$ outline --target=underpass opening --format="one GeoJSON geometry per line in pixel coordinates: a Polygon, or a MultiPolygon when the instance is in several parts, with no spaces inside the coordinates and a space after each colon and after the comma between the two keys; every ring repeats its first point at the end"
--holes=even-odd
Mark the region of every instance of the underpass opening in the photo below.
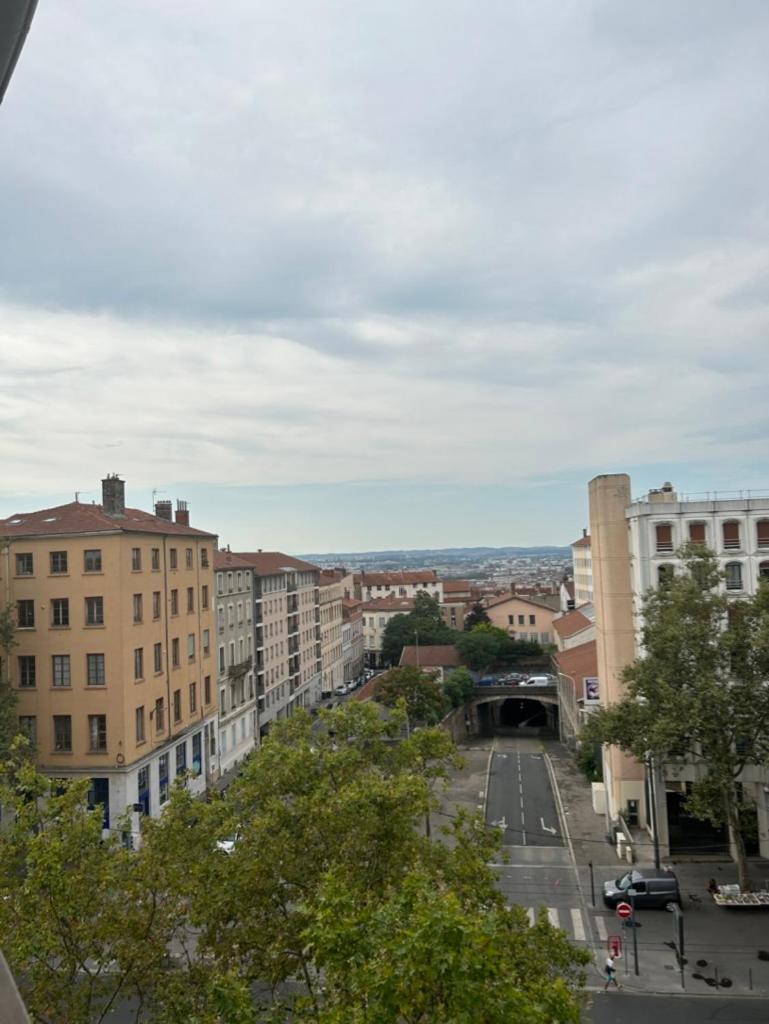
{"type": "Polygon", "coordinates": [[[548,726],[547,713],[544,704],[538,700],[514,698],[508,698],[501,703],[499,713],[499,726],[538,728],[548,726]]]}
{"type": "Polygon", "coordinates": [[[558,736],[558,709],[557,705],[532,698],[525,698],[516,696],[479,703],[477,708],[479,732],[483,735],[506,734],[537,736],[558,736]]]}

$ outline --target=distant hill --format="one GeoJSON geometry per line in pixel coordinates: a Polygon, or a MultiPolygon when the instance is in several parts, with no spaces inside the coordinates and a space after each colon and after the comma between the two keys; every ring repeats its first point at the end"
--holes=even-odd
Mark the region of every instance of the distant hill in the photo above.
{"type": "Polygon", "coordinates": [[[412,563],[419,560],[444,561],[500,557],[500,558],[519,557],[554,557],[571,558],[571,550],[569,546],[501,547],[478,547],[469,547],[434,549],[398,549],[358,552],[312,553],[304,554],[299,557],[309,561],[318,560],[328,561],[336,560],[341,564],[353,564],[359,561],[405,562],[412,563]]]}

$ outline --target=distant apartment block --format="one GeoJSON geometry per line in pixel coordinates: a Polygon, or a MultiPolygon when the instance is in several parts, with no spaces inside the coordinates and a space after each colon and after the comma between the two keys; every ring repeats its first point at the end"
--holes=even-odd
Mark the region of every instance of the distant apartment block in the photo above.
{"type": "Polygon", "coordinates": [[[342,600],[342,612],[343,616],[342,629],[343,671],[343,680],[345,684],[349,684],[359,679],[363,672],[364,666],[363,603],[346,595],[342,600]]]}
{"type": "Polygon", "coordinates": [[[493,625],[505,630],[513,639],[537,642],[543,646],[552,644],[554,640],[553,622],[559,615],[559,610],[536,598],[523,597],[518,594],[507,593],[487,600],[485,604],[486,611],[493,625]]]}
{"type": "Polygon", "coordinates": [[[415,598],[418,593],[423,591],[442,602],[444,595],[443,582],[433,569],[393,572],[364,572],[354,574],[355,596],[364,601],[371,601],[383,597],[392,596],[398,598],[415,598]]]}
{"type": "Polygon", "coordinates": [[[319,608],[320,616],[319,635],[321,647],[321,696],[330,696],[343,681],[344,677],[343,639],[343,598],[345,574],[343,570],[321,570],[319,577],[319,608]]]}
{"type": "Polygon", "coordinates": [[[593,601],[593,585],[591,539],[585,528],[581,537],[571,545],[574,588],[574,606],[577,607],[593,601]]]}
{"type": "Polygon", "coordinates": [[[388,622],[397,614],[407,614],[413,610],[415,599],[407,597],[381,597],[362,602],[363,627],[365,658],[367,666],[373,668],[387,667],[384,662],[382,655],[382,645],[384,632],[388,622]]]}
{"type": "Polygon", "coordinates": [[[257,717],[256,686],[254,668],[255,631],[254,620],[254,570],[250,563],[228,550],[216,552],[214,564],[216,574],[217,634],[217,660],[219,767],[221,776],[225,782],[236,767],[253,748],[259,733],[257,717]]]}
{"type": "Polygon", "coordinates": [[[441,614],[444,621],[450,628],[461,631],[464,626],[464,620],[473,603],[473,589],[471,583],[466,580],[447,580],[442,581],[443,596],[441,602],[441,614]]]}
{"type": "Polygon", "coordinates": [[[19,722],[36,749],[39,768],[53,777],[88,777],[91,803],[102,808],[105,829],[114,829],[126,809],[131,810],[130,832],[137,838],[142,814],[156,816],[168,799],[174,779],[183,775],[192,792],[202,793],[217,771],[216,732],[217,711],[213,564],[217,536],[190,526],[188,505],[179,501],[174,518],[170,501],[157,502],[154,514],[125,506],[125,483],[115,475],[102,480],[102,504],[74,502],[41,511],[14,515],[0,523],[3,548],[0,569],[5,596],[15,606],[17,644],[10,659],[9,676],[18,697],[19,722]]]}

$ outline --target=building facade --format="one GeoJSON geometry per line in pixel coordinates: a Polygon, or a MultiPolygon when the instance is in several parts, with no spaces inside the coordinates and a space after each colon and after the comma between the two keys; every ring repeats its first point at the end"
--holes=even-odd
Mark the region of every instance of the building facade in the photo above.
{"type": "Polygon", "coordinates": [[[0,581],[6,601],[16,607],[16,642],[9,673],[18,697],[19,723],[35,745],[39,769],[53,777],[89,777],[91,784],[90,802],[103,808],[105,829],[112,829],[127,809],[131,810],[131,838],[137,839],[142,814],[158,816],[175,778],[182,776],[193,793],[202,793],[217,770],[213,565],[216,535],[190,527],[187,504],[179,501],[174,519],[170,502],[158,502],[154,515],[125,506],[125,483],[114,475],[102,481],[102,505],[73,503],[41,511],[16,515],[0,522],[0,534],[4,539],[0,564],[0,581]]]}
{"type": "Polygon", "coordinates": [[[380,668],[387,667],[384,663],[382,653],[382,644],[384,632],[389,621],[396,615],[410,613],[414,606],[414,599],[405,597],[382,597],[362,602],[364,648],[366,665],[370,668],[380,668]]]}
{"type": "Polygon", "coordinates": [[[296,707],[310,707],[320,702],[321,694],[321,647],[318,567],[280,552],[237,552],[237,558],[252,569],[254,644],[254,674],[260,735],[265,735],[274,721],[289,716],[296,707]]]}
{"type": "Polygon", "coordinates": [[[225,782],[254,747],[259,735],[254,667],[254,575],[252,565],[226,549],[215,554],[214,564],[216,579],[216,611],[219,769],[221,779],[225,782]]]}
{"type": "Polygon", "coordinates": [[[362,572],[354,575],[355,596],[365,602],[387,597],[414,599],[418,593],[423,591],[442,602],[444,597],[443,583],[434,570],[421,570],[375,573],[362,572]]]}
{"type": "Polygon", "coordinates": [[[513,639],[537,642],[543,646],[548,646],[554,643],[554,635],[553,620],[559,617],[559,611],[535,599],[511,594],[506,594],[487,601],[485,607],[490,620],[493,625],[506,631],[513,639]]]}
{"type": "MultiPolygon", "coordinates": [[[[595,477],[589,484],[591,542],[598,673],[601,702],[612,703],[624,696],[623,669],[641,655],[641,609],[643,594],[677,566],[676,550],[687,541],[702,543],[714,551],[726,578],[722,585],[726,593],[737,598],[755,594],[760,577],[769,577],[769,497],[703,495],[691,499],[678,496],[669,483],[636,501],[631,498],[630,479],[625,473],[595,477]]],[[[609,820],[628,814],[649,830],[656,816],[660,849],[666,854],[670,849],[671,834],[697,769],[691,764],[642,765],[612,746],[604,749],[604,776],[609,820]],[[651,793],[655,794],[655,815],[651,815],[651,793]]],[[[758,847],[763,856],[769,856],[769,770],[748,767],[740,780],[757,809],[758,847]]]]}
{"type": "Polygon", "coordinates": [[[330,696],[344,680],[343,627],[343,586],[344,572],[339,570],[322,570],[319,575],[319,601],[321,656],[321,693],[323,697],[330,696]]]}
{"type": "Polygon", "coordinates": [[[355,682],[364,674],[364,646],[362,602],[346,595],[342,600],[342,612],[343,618],[342,629],[343,673],[343,682],[348,685],[355,682]]]}
{"type": "Polygon", "coordinates": [[[571,544],[574,588],[574,606],[578,607],[593,600],[593,586],[591,540],[590,536],[585,528],[583,536],[571,544]]]}

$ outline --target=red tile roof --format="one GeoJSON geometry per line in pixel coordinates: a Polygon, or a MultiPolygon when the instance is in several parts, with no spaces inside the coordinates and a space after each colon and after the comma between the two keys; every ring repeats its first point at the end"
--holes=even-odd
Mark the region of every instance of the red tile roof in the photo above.
{"type": "Polygon", "coordinates": [[[585,615],[578,608],[554,620],[552,624],[554,629],[563,640],[570,637],[593,625],[593,621],[585,615]]]}
{"type": "Polygon", "coordinates": [[[470,593],[471,589],[471,585],[469,581],[463,580],[443,580],[443,590],[445,596],[453,593],[470,593]]]}
{"type": "Polygon", "coordinates": [[[433,583],[438,582],[438,577],[435,570],[427,569],[423,570],[375,573],[365,573],[355,574],[355,581],[364,586],[394,586],[426,582],[433,583]]]}
{"type": "Polygon", "coordinates": [[[586,677],[597,677],[597,662],[596,641],[590,641],[559,653],[552,655],[560,673],[570,678],[578,689],[578,696],[582,696],[581,690],[582,680],[586,677]]]}
{"type": "Polygon", "coordinates": [[[498,597],[487,598],[484,603],[486,608],[494,607],[512,601],[517,601],[521,602],[552,611],[557,610],[545,600],[540,600],[534,597],[526,596],[520,593],[512,593],[508,592],[498,597]]]}
{"type": "Polygon", "coordinates": [[[249,569],[253,567],[248,562],[243,559],[236,553],[224,550],[218,550],[214,556],[214,566],[215,570],[223,570],[235,568],[240,569],[244,568],[249,569]]]}
{"type": "Polygon", "coordinates": [[[407,613],[414,609],[414,598],[405,598],[390,596],[371,599],[363,603],[363,611],[395,611],[407,613]]]}
{"type": "Polygon", "coordinates": [[[102,505],[73,502],[56,507],[27,513],[19,513],[0,521],[0,535],[10,538],[21,537],[71,535],[122,532],[216,538],[215,534],[167,520],[138,509],[125,508],[123,516],[115,517],[105,514],[102,505]]]}
{"type": "Polygon", "coordinates": [[[244,561],[260,576],[277,575],[284,571],[298,570],[320,572],[318,566],[279,552],[268,552],[259,551],[255,552],[238,552],[237,556],[244,561]]]}
{"type": "Polygon", "coordinates": [[[576,547],[580,548],[587,547],[591,547],[591,538],[589,534],[580,538],[571,545],[572,548],[576,547]]]}
{"type": "Polygon", "coordinates": [[[458,649],[453,645],[429,645],[425,646],[407,645],[402,650],[399,666],[419,666],[427,668],[443,667],[456,667],[462,664],[458,649]]]}

